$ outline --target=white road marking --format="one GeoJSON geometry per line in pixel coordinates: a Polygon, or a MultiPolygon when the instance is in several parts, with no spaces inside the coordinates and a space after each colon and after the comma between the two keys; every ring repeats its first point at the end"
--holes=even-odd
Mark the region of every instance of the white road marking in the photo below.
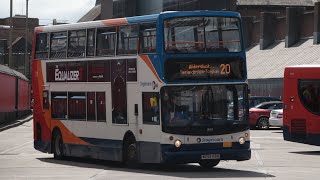
{"type": "MultiPolygon", "coordinates": [[[[258,168],[260,172],[266,174],[266,177],[264,178],[271,180],[274,178],[270,177],[270,173],[268,171],[264,166],[264,163],[258,151],[257,150],[253,150],[252,148],[252,152],[256,160],[258,165],[259,165],[258,168]]],[[[252,142],[251,147],[255,149],[255,148],[260,149],[261,147],[261,145],[256,143],[252,142]]]]}
{"type": "Polygon", "coordinates": [[[0,155],[2,155],[8,152],[15,150],[17,150],[27,145],[32,143],[33,141],[34,140],[30,141],[21,145],[15,147],[1,152],[0,151],[0,155]]]}

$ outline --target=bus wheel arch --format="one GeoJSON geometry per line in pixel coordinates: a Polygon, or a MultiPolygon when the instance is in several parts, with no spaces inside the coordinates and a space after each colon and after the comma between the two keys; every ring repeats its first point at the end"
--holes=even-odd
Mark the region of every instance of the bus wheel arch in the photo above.
{"type": "Polygon", "coordinates": [[[258,129],[269,129],[269,118],[267,116],[264,116],[260,117],[257,121],[257,125],[258,129]]]}
{"type": "Polygon", "coordinates": [[[52,132],[51,148],[51,152],[54,154],[54,158],[60,160],[64,158],[64,145],[62,135],[60,129],[57,127],[55,127],[52,132]]]}
{"type": "Polygon", "coordinates": [[[133,167],[137,166],[138,162],[138,152],[137,143],[136,139],[134,135],[131,131],[127,131],[125,135],[124,136],[122,146],[122,161],[126,166],[133,167]]]}

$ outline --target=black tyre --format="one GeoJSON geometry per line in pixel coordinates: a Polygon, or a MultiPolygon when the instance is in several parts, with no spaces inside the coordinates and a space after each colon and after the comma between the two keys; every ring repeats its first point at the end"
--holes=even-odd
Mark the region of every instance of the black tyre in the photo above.
{"type": "Polygon", "coordinates": [[[129,137],[129,138],[125,140],[124,144],[123,155],[123,161],[126,166],[132,168],[136,168],[138,165],[138,156],[137,145],[136,141],[133,137],[129,137]]]}
{"type": "Polygon", "coordinates": [[[269,129],[269,119],[266,117],[262,117],[258,120],[257,127],[258,125],[258,129],[269,129]]]}
{"type": "Polygon", "coordinates": [[[64,148],[63,148],[64,146],[62,137],[60,132],[58,131],[57,130],[55,134],[54,132],[53,144],[52,142],[53,148],[54,158],[60,160],[64,158],[64,148]]]}
{"type": "Polygon", "coordinates": [[[204,168],[211,168],[217,166],[219,164],[220,160],[201,160],[199,163],[200,166],[204,168]]]}

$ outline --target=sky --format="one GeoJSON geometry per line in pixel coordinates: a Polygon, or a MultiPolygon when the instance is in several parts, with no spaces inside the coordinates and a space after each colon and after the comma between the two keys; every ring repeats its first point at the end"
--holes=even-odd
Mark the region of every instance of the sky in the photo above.
{"type": "MultiPolygon", "coordinates": [[[[96,0],[29,0],[29,17],[35,18],[39,18],[40,25],[45,25],[52,24],[52,19],[57,19],[58,22],[71,23],[76,22],[92,8],[95,4],[96,0]]],[[[26,15],[26,0],[13,0],[13,17],[15,14],[26,15]]],[[[10,16],[10,0],[0,0],[0,18],[5,18],[10,16]]]]}

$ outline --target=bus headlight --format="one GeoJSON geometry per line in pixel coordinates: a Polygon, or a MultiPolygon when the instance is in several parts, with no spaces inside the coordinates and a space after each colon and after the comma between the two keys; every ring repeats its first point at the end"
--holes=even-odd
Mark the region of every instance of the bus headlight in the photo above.
{"type": "Polygon", "coordinates": [[[175,147],[177,148],[181,147],[182,143],[180,140],[176,140],[174,143],[175,147]]]}
{"type": "Polygon", "coordinates": [[[245,142],[245,138],[241,137],[239,138],[239,142],[242,146],[245,142]]]}

